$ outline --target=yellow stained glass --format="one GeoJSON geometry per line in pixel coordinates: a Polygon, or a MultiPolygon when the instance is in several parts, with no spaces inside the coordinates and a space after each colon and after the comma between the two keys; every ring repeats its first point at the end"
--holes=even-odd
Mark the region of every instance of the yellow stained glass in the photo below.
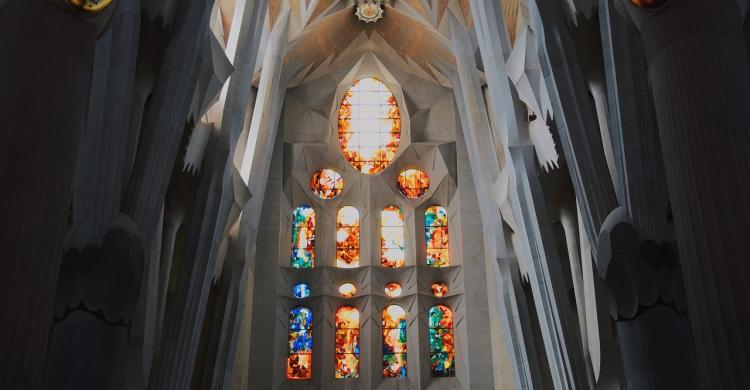
{"type": "Polygon", "coordinates": [[[389,305],[382,312],[383,357],[383,377],[406,377],[407,371],[407,349],[406,334],[407,330],[406,319],[406,312],[401,306],[395,305],[389,305]]]}
{"type": "Polygon", "coordinates": [[[429,190],[430,182],[428,175],[423,171],[416,169],[407,169],[400,173],[397,179],[397,186],[400,192],[406,197],[412,199],[416,199],[424,195],[429,190]]]}
{"type": "Polygon", "coordinates": [[[310,183],[311,190],[316,196],[322,199],[332,199],[339,195],[343,189],[344,185],[344,181],[338,172],[331,169],[321,169],[313,174],[310,183]]]}
{"type": "Polygon", "coordinates": [[[428,311],[429,325],[430,353],[431,371],[432,377],[451,377],[455,376],[455,370],[454,359],[455,353],[454,348],[453,315],[451,309],[444,305],[440,304],[433,307],[428,311]]]}
{"type": "Polygon", "coordinates": [[[336,311],[335,320],[336,333],[335,338],[335,378],[339,379],[348,378],[357,378],[359,375],[359,357],[360,353],[359,344],[359,323],[360,317],[359,312],[356,308],[349,306],[343,306],[336,311]]]}
{"type": "Polygon", "coordinates": [[[346,297],[352,297],[356,294],[357,290],[355,285],[351,283],[345,283],[340,286],[338,290],[341,296],[346,297]]]}
{"type": "Polygon", "coordinates": [[[429,206],[425,212],[425,229],[426,251],[426,265],[434,267],[446,267],[450,265],[449,248],[448,223],[448,218],[446,209],[440,206],[429,206]]]}
{"type": "Polygon", "coordinates": [[[384,289],[387,296],[393,298],[400,297],[402,294],[402,288],[400,284],[393,282],[388,284],[387,284],[384,289]]]}
{"type": "Polygon", "coordinates": [[[345,94],[339,110],[338,126],[339,142],[346,160],[356,169],[364,174],[377,174],[386,168],[394,159],[400,142],[401,130],[400,112],[394,96],[383,82],[374,78],[363,78],[353,83],[349,90],[345,94]]]}
{"type": "Polygon", "coordinates": [[[448,285],[445,283],[434,283],[430,286],[435,297],[441,297],[445,296],[448,292],[448,285]]]}
{"type": "Polygon", "coordinates": [[[302,205],[294,210],[292,221],[292,235],[291,239],[292,243],[291,264],[291,268],[313,268],[315,257],[315,212],[313,208],[306,205],[302,205]]]}
{"type": "Polygon", "coordinates": [[[405,263],[404,236],[404,224],[402,210],[396,206],[386,206],[381,213],[381,265],[388,268],[403,267],[405,263]]]}
{"type": "Polygon", "coordinates": [[[337,214],[336,249],[336,265],[340,268],[354,268],[359,266],[360,252],[360,219],[358,210],[351,206],[345,206],[340,209],[337,214]]]}

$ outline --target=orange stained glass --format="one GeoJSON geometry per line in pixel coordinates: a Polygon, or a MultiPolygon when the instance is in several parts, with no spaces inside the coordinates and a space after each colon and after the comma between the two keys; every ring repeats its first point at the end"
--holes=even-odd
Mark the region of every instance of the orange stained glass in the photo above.
{"type": "Polygon", "coordinates": [[[400,297],[402,294],[402,288],[400,284],[398,283],[393,282],[387,284],[384,289],[387,296],[393,298],[400,297]]]}
{"type": "Polygon", "coordinates": [[[416,199],[424,195],[429,190],[430,182],[428,175],[423,171],[416,169],[407,169],[400,173],[397,179],[397,186],[402,195],[411,199],[416,199]]]}
{"type": "Polygon", "coordinates": [[[321,169],[313,174],[310,183],[311,190],[316,196],[322,199],[332,199],[339,195],[343,189],[344,185],[344,181],[339,173],[331,169],[321,169]]]}
{"type": "Polygon", "coordinates": [[[292,243],[291,264],[291,268],[313,268],[315,257],[315,212],[313,208],[307,205],[303,205],[294,209],[292,220],[292,235],[291,239],[292,243]]]}
{"type": "Polygon", "coordinates": [[[632,3],[636,6],[642,8],[656,8],[662,5],[667,1],[665,0],[631,0],[632,3]]]}
{"type": "Polygon", "coordinates": [[[431,369],[432,377],[451,377],[455,376],[455,370],[454,359],[455,355],[454,346],[453,319],[453,314],[450,308],[444,305],[440,304],[430,308],[428,313],[429,323],[430,355],[431,369]]]}
{"type": "Polygon", "coordinates": [[[406,339],[407,335],[406,312],[401,306],[395,305],[389,305],[383,310],[382,315],[383,353],[383,377],[406,377],[407,371],[407,343],[406,339]]]}
{"type": "Polygon", "coordinates": [[[402,211],[398,206],[387,206],[381,212],[381,266],[390,268],[403,267],[405,263],[404,236],[404,223],[402,211]]]}
{"type": "Polygon", "coordinates": [[[377,174],[386,168],[394,159],[400,142],[401,130],[400,112],[394,95],[382,81],[374,78],[364,78],[354,82],[350,88],[345,93],[339,111],[338,126],[339,142],[346,160],[357,170],[364,174],[377,174]]]}
{"type": "Polygon", "coordinates": [[[356,286],[353,285],[355,284],[349,283],[345,283],[340,286],[339,287],[338,292],[339,290],[340,295],[347,298],[352,297],[356,294],[357,290],[356,286]]]}
{"type": "Polygon", "coordinates": [[[354,268],[359,266],[360,254],[360,219],[358,210],[350,205],[340,208],[337,214],[336,251],[336,265],[340,268],[354,268]]]}
{"type": "Polygon", "coordinates": [[[359,377],[359,358],[360,354],[359,341],[359,329],[360,315],[358,310],[351,306],[342,306],[336,311],[335,320],[336,333],[335,338],[335,378],[339,379],[348,378],[355,378],[359,377]]]}
{"type": "Polygon", "coordinates": [[[448,218],[446,209],[440,206],[435,205],[427,208],[425,212],[425,229],[426,251],[426,265],[434,267],[446,267],[450,265],[449,248],[448,223],[448,218]]]}
{"type": "Polygon", "coordinates": [[[288,342],[289,346],[287,364],[287,378],[294,380],[303,380],[312,378],[312,346],[313,342],[312,333],[312,328],[313,322],[312,311],[306,307],[299,307],[291,310],[289,320],[289,335],[288,342]]]}
{"type": "Polygon", "coordinates": [[[441,297],[445,296],[448,292],[448,285],[445,283],[434,283],[430,286],[435,297],[441,297]]]}

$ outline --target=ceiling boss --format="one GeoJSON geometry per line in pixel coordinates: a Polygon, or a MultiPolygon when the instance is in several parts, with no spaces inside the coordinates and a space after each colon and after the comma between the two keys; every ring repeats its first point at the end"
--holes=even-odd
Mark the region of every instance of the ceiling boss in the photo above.
{"type": "Polygon", "coordinates": [[[367,23],[371,22],[375,22],[382,18],[384,12],[383,7],[383,0],[354,0],[355,4],[355,15],[358,19],[367,23]]]}

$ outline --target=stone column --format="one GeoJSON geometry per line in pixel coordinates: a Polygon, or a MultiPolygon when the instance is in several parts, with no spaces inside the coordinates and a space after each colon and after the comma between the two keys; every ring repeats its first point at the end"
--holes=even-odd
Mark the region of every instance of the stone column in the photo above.
{"type": "Polygon", "coordinates": [[[68,213],[79,138],[85,126],[88,96],[97,30],[95,26],[72,12],[47,0],[11,1],[0,4],[0,122],[3,129],[0,133],[0,211],[4,222],[0,231],[0,251],[3,269],[0,273],[0,310],[6,319],[0,322],[0,388],[17,389],[36,389],[41,388],[52,313],[52,307],[68,213]]]}
{"type": "Polygon", "coordinates": [[[746,329],[750,319],[750,185],[750,132],[746,121],[750,109],[750,62],[743,35],[742,17],[735,0],[717,0],[710,3],[698,0],[683,0],[646,13],[625,0],[621,4],[640,28],[649,66],[648,71],[654,99],[684,279],[701,386],[708,389],[750,388],[750,335],[746,329]]]}

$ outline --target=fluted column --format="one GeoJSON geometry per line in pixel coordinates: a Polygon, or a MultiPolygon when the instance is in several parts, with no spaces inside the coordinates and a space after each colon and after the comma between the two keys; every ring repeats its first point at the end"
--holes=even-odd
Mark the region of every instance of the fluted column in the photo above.
{"type": "Polygon", "coordinates": [[[11,1],[0,3],[0,127],[0,212],[3,222],[0,232],[0,260],[2,264],[0,275],[0,312],[5,320],[0,321],[0,388],[15,389],[37,389],[41,387],[55,291],[68,212],[79,137],[85,126],[87,101],[97,31],[95,26],[70,11],[48,1],[11,1]]]}
{"type": "Polygon", "coordinates": [[[649,66],[649,79],[652,87],[683,273],[701,383],[705,389],[750,388],[750,334],[746,331],[750,318],[750,181],[747,176],[750,171],[750,131],[747,120],[750,109],[750,64],[743,34],[742,18],[735,0],[719,0],[708,2],[697,0],[682,0],[647,15],[628,2],[623,3],[640,28],[649,66]]]}

